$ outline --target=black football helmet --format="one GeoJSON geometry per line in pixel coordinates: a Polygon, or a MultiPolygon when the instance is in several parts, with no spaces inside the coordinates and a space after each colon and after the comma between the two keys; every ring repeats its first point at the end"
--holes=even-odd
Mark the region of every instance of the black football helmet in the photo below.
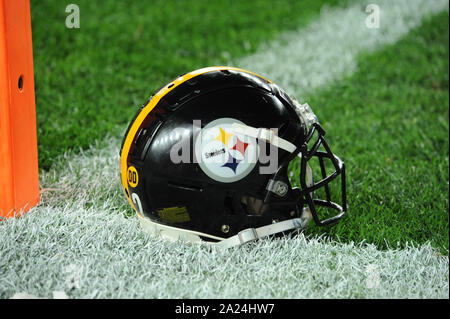
{"type": "Polygon", "coordinates": [[[334,155],[324,138],[325,132],[308,105],[299,103],[270,81],[252,72],[232,67],[209,67],[182,75],[158,90],[140,109],[126,131],[120,152],[121,178],[126,197],[140,218],[144,228],[171,239],[181,238],[195,242],[212,242],[225,247],[237,245],[269,235],[304,228],[311,218],[318,225],[325,225],[339,221],[346,211],[345,170],[344,162],[334,155]],[[340,204],[331,200],[336,196],[340,198],[340,204]],[[336,180],[338,187],[331,187],[330,183],[336,180]]]}

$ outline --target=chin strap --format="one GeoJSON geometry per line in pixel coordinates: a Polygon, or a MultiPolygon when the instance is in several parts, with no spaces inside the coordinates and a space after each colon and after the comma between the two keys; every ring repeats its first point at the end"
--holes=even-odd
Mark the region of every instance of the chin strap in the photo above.
{"type": "Polygon", "coordinates": [[[293,229],[302,228],[306,227],[307,223],[301,218],[295,218],[257,228],[249,228],[241,231],[236,235],[221,241],[215,244],[215,246],[223,248],[228,248],[244,244],[274,234],[293,229]]]}
{"type": "Polygon", "coordinates": [[[237,123],[233,123],[231,129],[232,132],[236,134],[240,134],[259,139],[263,140],[277,147],[287,151],[291,153],[296,150],[296,146],[288,141],[277,136],[274,131],[264,128],[255,128],[250,126],[244,125],[237,123]]]}

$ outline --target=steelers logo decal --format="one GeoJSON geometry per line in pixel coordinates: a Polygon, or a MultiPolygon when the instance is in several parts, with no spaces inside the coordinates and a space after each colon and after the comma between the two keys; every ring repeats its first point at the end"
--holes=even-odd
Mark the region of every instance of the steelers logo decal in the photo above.
{"type": "Polygon", "coordinates": [[[139,177],[136,168],[133,166],[129,166],[127,172],[127,180],[130,186],[134,188],[138,185],[139,179],[139,177]]]}
{"type": "Polygon", "coordinates": [[[245,124],[238,120],[230,118],[222,118],[211,122],[202,129],[196,140],[195,147],[195,153],[196,159],[203,172],[213,179],[221,182],[228,183],[237,181],[249,174],[256,164],[258,157],[259,151],[256,139],[240,134],[235,134],[232,129],[232,123],[245,124]]]}

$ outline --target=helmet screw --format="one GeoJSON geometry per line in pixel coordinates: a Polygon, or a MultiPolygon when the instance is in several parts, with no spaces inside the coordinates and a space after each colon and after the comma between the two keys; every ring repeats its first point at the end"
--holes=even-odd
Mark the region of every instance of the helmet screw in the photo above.
{"type": "Polygon", "coordinates": [[[273,219],[272,222],[274,224],[279,222],[279,220],[277,219],[273,219]]]}
{"type": "Polygon", "coordinates": [[[227,225],[222,225],[221,229],[223,233],[228,233],[230,229],[231,228],[227,225]]]}

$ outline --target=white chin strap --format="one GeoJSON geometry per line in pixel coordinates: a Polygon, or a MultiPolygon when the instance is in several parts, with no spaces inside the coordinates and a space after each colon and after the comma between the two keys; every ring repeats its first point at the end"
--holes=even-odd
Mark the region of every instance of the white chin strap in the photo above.
{"type": "MultiPolygon", "coordinates": [[[[249,228],[241,231],[236,235],[223,240],[214,245],[225,249],[230,247],[237,246],[260,239],[261,238],[265,237],[282,232],[295,229],[304,229],[309,222],[308,216],[301,217],[303,218],[296,218],[283,221],[271,224],[257,228],[249,228]]],[[[304,215],[309,215],[306,213],[304,213],[304,215]]]]}
{"type": "Polygon", "coordinates": [[[266,141],[268,143],[291,153],[295,151],[296,146],[288,141],[277,136],[274,131],[266,128],[256,128],[249,126],[237,123],[233,123],[231,129],[232,132],[236,134],[240,134],[266,141]]]}
{"type": "Polygon", "coordinates": [[[265,237],[282,232],[295,229],[305,229],[312,218],[312,216],[308,208],[303,209],[302,218],[296,218],[283,221],[256,228],[250,228],[243,230],[236,235],[228,238],[222,238],[199,232],[183,229],[156,223],[145,217],[140,217],[141,227],[144,231],[153,235],[161,236],[163,238],[170,241],[175,241],[180,240],[195,243],[206,243],[216,247],[227,249],[234,246],[238,246],[265,237]],[[219,241],[215,243],[205,242],[201,237],[211,238],[219,241]]]}
{"type": "MultiPolygon", "coordinates": [[[[231,129],[231,131],[236,134],[240,134],[266,141],[268,143],[291,153],[295,151],[296,146],[288,141],[277,136],[274,131],[266,128],[257,128],[238,123],[233,123],[231,129]]],[[[301,105],[297,100],[293,99],[295,110],[298,115],[307,125],[309,127],[314,123],[318,123],[318,119],[311,109],[307,103],[301,105]]]]}

